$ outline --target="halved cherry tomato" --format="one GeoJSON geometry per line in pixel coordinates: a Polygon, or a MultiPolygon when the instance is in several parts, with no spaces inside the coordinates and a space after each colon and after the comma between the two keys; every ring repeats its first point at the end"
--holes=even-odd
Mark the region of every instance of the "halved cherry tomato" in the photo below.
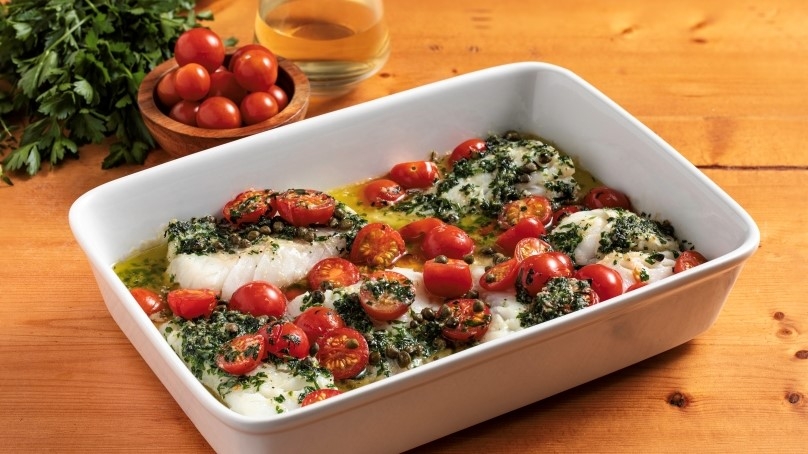
{"type": "Polygon", "coordinates": [[[331,388],[322,388],[310,392],[305,395],[301,402],[301,407],[313,404],[341,394],[342,393],[340,390],[331,388]]]}
{"type": "Polygon", "coordinates": [[[397,164],[390,169],[390,178],[401,186],[406,189],[415,188],[427,188],[432,186],[438,177],[438,168],[436,163],[429,161],[415,161],[411,162],[405,162],[397,164]]]}
{"type": "Polygon", "coordinates": [[[406,194],[404,190],[399,184],[392,180],[382,178],[378,179],[372,180],[365,185],[364,192],[365,199],[372,207],[381,207],[391,205],[403,199],[406,194]]]}
{"type": "Polygon", "coordinates": [[[582,207],[577,205],[569,205],[560,208],[553,212],[552,222],[552,226],[556,226],[562,220],[569,215],[577,212],[581,211],[582,207]]]}
{"type": "Polygon", "coordinates": [[[223,217],[233,224],[253,223],[258,221],[261,217],[265,215],[270,208],[269,199],[272,193],[267,190],[262,190],[250,189],[241,193],[224,205],[223,210],[223,217]]]}
{"type": "Polygon", "coordinates": [[[398,231],[387,224],[383,223],[369,223],[360,229],[353,241],[349,257],[352,262],[359,265],[366,265],[378,268],[386,268],[390,266],[406,252],[405,243],[398,231]]]}
{"type": "Polygon", "coordinates": [[[388,321],[396,319],[405,314],[415,299],[415,291],[413,283],[409,278],[395,271],[381,270],[371,273],[366,280],[362,283],[359,294],[359,300],[362,307],[369,317],[379,321],[388,321]]]}
{"type": "Polygon", "coordinates": [[[310,342],[306,332],[301,328],[295,324],[289,321],[283,321],[262,326],[258,331],[265,339],[267,353],[282,359],[294,358],[299,359],[305,358],[309,355],[310,347],[310,342]]]}
{"type": "Polygon", "coordinates": [[[520,264],[517,279],[517,285],[521,286],[530,296],[534,296],[539,293],[550,278],[557,277],[573,277],[573,269],[564,259],[558,256],[564,254],[556,252],[546,252],[540,254],[527,257],[520,264]]]}
{"type": "Polygon", "coordinates": [[[501,248],[506,255],[513,255],[519,241],[526,238],[537,238],[545,233],[545,229],[544,225],[540,219],[532,216],[528,216],[520,219],[512,226],[499,235],[494,243],[501,248]]]}
{"type": "Polygon", "coordinates": [[[169,306],[175,315],[185,319],[191,319],[210,316],[217,303],[218,299],[216,292],[210,289],[176,289],[169,292],[166,298],[169,306]]]}
{"type": "Polygon", "coordinates": [[[316,263],[307,274],[307,281],[310,289],[315,290],[321,290],[345,287],[354,284],[360,280],[360,273],[358,268],[352,262],[340,257],[328,257],[316,263]]]}
{"type": "Polygon", "coordinates": [[[484,139],[477,138],[473,138],[462,142],[454,148],[448,160],[448,164],[452,166],[457,162],[463,159],[467,159],[479,156],[483,154],[487,151],[487,145],[484,139]]]}
{"type": "Polygon", "coordinates": [[[619,295],[623,294],[623,279],[617,271],[602,264],[588,264],[579,269],[575,272],[574,277],[580,280],[588,280],[592,288],[598,296],[599,301],[604,301],[619,295]]]}
{"type": "Polygon", "coordinates": [[[673,270],[674,273],[679,273],[707,262],[707,260],[701,253],[691,250],[680,252],[675,262],[673,270]]]}
{"type": "Polygon", "coordinates": [[[276,195],[273,199],[273,203],[279,214],[284,220],[297,227],[304,227],[319,224],[326,224],[332,217],[336,206],[336,202],[334,198],[328,194],[320,191],[308,189],[291,189],[276,195]]]}
{"type": "Polygon", "coordinates": [[[200,65],[210,72],[214,72],[218,67],[222,65],[225,59],[225,47],[223,42],[216,33],[207,28],[197,27],[180,34],[174,47],[174,56],[179,66],[183,66],[191,63],[195,63],[200,65]]]}
{"type": "Polygon", "coordinates": [[[314,344],[323,335],[331,330],[345,326],[345,324],[341,316],[335,311],[326,307],[320,306],[314,306],[308,308],[295,318],[294,323],[302,329],[306,334],[309,340],[310,344],[314,344]]]}
{"type": "Polygon", "coordinates": [[[519,264],[516,258],[512,258],[496,264],[486,270],[484,274],[480,277],[479,284],[483,289],[490,291],[503,291],[513,288],[516,281],[519,264]]]}
{"type": "Polygon", "coordinates": [[[549,199],[543,196],[537,195],[533,195],[524,198],[509,202],[503,206],[498,218],[498,222],[501,228],[507,229],[517,224],[521,219],[529,217],[536,217],[543,226],[548,226],[551,220],[553,212],[551,203],[549,199]]]}
{"type": "Polygon", "coordinates": [[[199,106],[196,117],[197,127],[208,129],[231,129],[241,127],[242,123],[241,113],[237,104],[230,99],[220,96],[215,96],[204,99],[199,106]]]}
{"type": "Polygon", "coordinates": [[[223,345],[216,358],[216,362],[218,367],[228,373],[234,375],[243,375],[250,372],[260,365],[266,356],[266,346],[264,337],[260,334],[256,333],[239,335],[223,345]]]}
{"type": "Polygon", "coordinates": [[[476,299],[456,299],[445,304],[450,309],[451,314],[447,322],[442,329],[442,335],[448,339],[458,342],[468,342],[480,340],[486,333],[490,325],[492,317],[490,309],[482,300],[476,299]]]}
{"type": "Polygon", "coordinates": [[[585,196],[583,201],[585,206],[590,209],[607,208],[622,208],[628,210],[632,210],[629,198],[624,193],[612,188],[604,186],[600,186],[591,189],[585,196]]]}
{"type": "Polygon", "coordinates": [[[472,289],[473,283],[471,271],[469,266],[466,262],[456,259],[449,259],[443,260],[433,259],[425,262],[423,266],[423,279],[424,285],[428,292],[436,296],[446,298],[458,298],[466,294],[472,289]]]}
{"type": "Polygon", "coordinates": [[[448,224],[442,224],[426,232],[423,240],[421,246],[422,251],[426,259],[433,259],[439,255],[443,255],[449,258],[460,259],[473,252],[475,246],[472,238],[462,229],[456,226],[448,224]]]}
{"type": "Polygon", "coordinates": [[[249,49],[234,58],[231,58],[231,69],[240,85],[250,92],[267,91],[277,81],[278,73],[278,64],[277,59],[272,53],[259,49],[249,49]]]}
{"type": "Polygon", "coordinates": [[[207,70],[201,65],[194,63],[190,63],[175,70],[174,83],[176,93],[183,99],[191,101],[198,101],[207,96],[210,88],[210,76],[207,70]]]}
{"type": "Polygon", "coordinates": [[[317,340],[318,350],[315,356],[321,365],[331,371],[335,380],[339,380],[356,377],[364,370],[369,361],[369,347],[363,335],[355,329],[347,327],[342,327],[330,331],[317,340]]]}
{"type": "Polygon", "coordinates": [[[428,231],[434,228],[445,223],[441,220],[434,217],[425,218],[410,222],[399,229],[399,232],[405,242],[409,242],[414,241],[424,236],[428,231]]]}
{"type": "Polygon", "coordinates": [[[514,250],[514,257],[520,262],[530,256],[551,251],[552,247],[549,243],[539,238],[531,237],[524,238],[518,242],[514,250]]]}
{"type": "Polygon", "coordinates": [[[237,289],[232,295],[228,303],[228,308],[237,311],[255,316],[260,316],[264,315],[276,317],[280,317],[285,313],[288,303],[287,298],[280,288],[269,282],[259,280],[246,283],[237,289]]]}
{"type": "Polygon", "coordinates": [[[143,310],[148,315],[152,315],[161,311],[165,308],[166,304],[162,297],[156,292],[146,288],[137,287],[131,289],[130,292],[143,310]]]}

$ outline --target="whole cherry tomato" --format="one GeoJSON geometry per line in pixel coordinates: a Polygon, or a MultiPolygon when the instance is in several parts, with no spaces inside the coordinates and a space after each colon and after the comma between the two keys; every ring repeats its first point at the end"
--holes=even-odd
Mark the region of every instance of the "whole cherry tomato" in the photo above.
{"type": "Polygon", "coordinates": [[[563,258],[559,257],[560,253],[548,252],[530,256],[526,258],[520,263],[517,278],[517,284],[531,296],[534,296],[539,293],[550,278],[559,277],[573,277],[573,269],[563,258]]]}
{"type": "Polygon", "coordinates": [[[171,71],[163,76],[159,81],[156,88],[157,97],[161,104],[166,108],[170,108],[182,99],[176,91],[175,81],[176,71],[171,71]]]}
{"type": "Polygon", "coordinates": [[[411,242],[422,238],[427,232],[435,227],[445,224],[442,220],[434,217],[425,218],[413,221],[405,225],[399,229],[399,233],[400,233],[405,242],[411,242]]]}
{"type": "Polygon", "coordinates": [[[238,106],[231,100],[227,98],[219,96],[206,98],[201,104],[198,109],[196,117],[198,127],[210,129],[229,129],[241,127],[242,123],[241,116],[238,106]]]}
{"type": "Polygon", "coordinates": [[[308,308],[295,318],[294,323],[302,329],[306,334],[309,340],[310,344],[316,343],[322,335],[334,329],[346,326],[340,315],[334,310],[321,306],[314,306],[308,308]]]}
{"type": "Polygon", "coordinates": [[[228,303],[228,308],[256,316],[260,316],[264,315],[276,317],[280,317],[284,315],[288,304],[285,294],[276,286],[270,282],[262,281],[253,281],[245,284],[238,288],[232,295],[228,303]]]}
{"type": "Polygon", "coordinates": [[[209,93],[211,82],[209,72],[202,66],[195,63],[190,63],[175,70],[174,83],[176,93],[180,98],[191,101],[198,101],[206,97],[209,93]]]}
{"type": "Polygon", "coordinates": [[[487,144],[483,139],[477,138],[473,138],[462,142],[454,148],[448,160],[448,164],[452,166],[457,162],[463,159],[470,159],[484,154],[487,150],[487,144]]]}
{"type": "Polygon", "coordinates": [[[580,280],[585,280],[589,281],[592,288],[597,294],[599,301],[604,301],[620,295],[624,292],[622,278],[617,271],[602,264],[589,264],[584,266],[575,272],[574,277],[580,280]]]}
{"type": "Polygon", "coordinates": [[[425,233],[421,246],[425,259],[432,259],[440,255],[455,259],[461,259],[465,256],[473,252],[475,244],[472,238],[463,230],[456,226],[448,224],[444,224],[436,227],[425,233]]]}
{"type": "Polygon", "coordinates": [[[152,290],[140,287],[130,289],[130,292],[143,310],[148,315],[152,315],[161,311],[165,308],[166,304],[162,297],[156,292],[152,290]]]}
{"type": "Polygon", "coordinates": [[[246,95],[242,100],[240,104],[240,109],[242,121],[246,125],[252,125],[270,119],[278,113],[279,107],[276,99],[269,92],[253,92],[246,95]]]}
{"type": "Polygon", "coordinates": [[[281,321],[265,325],[260,328],[259,332],[265,339],[267,353],[282,359],[287,359],[291,358],[300,359],[307,357],[309,355],[310,347],[309,339],[305,331],[295,324],[289,321],[281,321]]]}
{"type": "Polygon", "coordinates": [[[691,250],[681,252],[677,258],[673,269],[674,273],[679,273],[707,262],[707,260],[701,253],[691,250]]]}
{"type": "Polygon", "coordinates": [[[423,279],[424,285],[428,292],[433,295],[444,298],[457,298],[463,296],[472,289],[473,283],[471,271],[469,266],[466,262],[456,259],[449,259],[443,260],[436,258],[425,262],[423,266],[423,279]]]}
{"type": "Polygon", "coordinates": [[[225,69],[220,68],[220,69],[210,74],[211,81],[208,96],[222,96],[232,100],[235,104],[240,104],[248,92],[238,83],[233,73],[225,69]]]}
{"type": "Polygon", "coordinates": [[[213,290],[207,289],[176,289],[169,292],[166,297],[169,307],[175,315],[188,320],[200,317],[208,317],[213,312],[218,300],[217,294],[213,290]]]}
{"type": "Polygon", "coordinates": [[[289,97],[287,93],[280,87],[276,84],[270,87],[268,91],[271,95],[275,97],[279,107],[279,111],[282,111],[289,103],[289,97]]]}
{"type": "Polygon", "coordinates": [[[223,42],[216,33],[208,29],[199,27],[191,29],[181,34],[177,40],[174,49],[174,56],[179,66],[184,66],[190,63],[195,63],[200,65],[211,73],[223,64],[225,59],[225,48],[223,42]]]}
{"type": "Polygon", "coordinates": [[[542,221],[538,217],[528,216],[518,220],[515,225],[510,227],[496,238],[495,244],[500,247],[505,254],[509,255],[513,255],[516,247],[520,240],[528,238],[537,238],[545,234],[545,228],[542,221]]]}
{"type": "Polygon", "coordinates": [[[628,210],[632,209],[629,198],[623,193],[615,189],[604,186],[592,188],[586,195],[583,201],[585,206],[590,209],[607,208],[620,208],[628,210]]]}
{"type": "Polygon", "coordinates": [[[412,162],[405,162],[397,164],[390,170],[390,178],[402,187],[406,189],[415,188],[427,188],[432,186],[439,175],[437,164],[430,161],[414,161],[412,162]]]}
{"type": "Polygon", "coordinates": [[[239,84],[247,90],[251,92],[258,91],[268,91],[272,85],[276,83],[278,72],[278,65],[276,57],[270,53],[259,49],[250,49],[237,56],[232,59],[232,70],[239,84]]]}
{"type": "Polygon", "coordinates": [[[366,184],[363,192],[366,201],[373,207],[379,207],[391,205],[403,199],[406,194],[404,190],[399,184],[392,180],[382,178],[373,180],[366,184]]]}
{"type": "Polygon", "coordinates": [[[181,123],[191,126],[197,126],[196,115],[198,111],[200,103],[197,101],[190,101],[181,99],[172,106],[169,112],[169,117],[181,123]]]}

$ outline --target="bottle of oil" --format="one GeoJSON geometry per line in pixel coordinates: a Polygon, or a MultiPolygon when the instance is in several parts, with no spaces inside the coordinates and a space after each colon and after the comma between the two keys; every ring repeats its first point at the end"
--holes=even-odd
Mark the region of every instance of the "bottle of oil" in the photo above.
{"type": "Polygon", "coordinates": [[[313,96],[333,96],[343,94],[360,82],[378,72],[387,60],[390,52],[389,34],[383,15],[383,5],[381,0],[260,0],[255,26],[255,39],[278,55],[295,62],[309,78],[313,96]]]}

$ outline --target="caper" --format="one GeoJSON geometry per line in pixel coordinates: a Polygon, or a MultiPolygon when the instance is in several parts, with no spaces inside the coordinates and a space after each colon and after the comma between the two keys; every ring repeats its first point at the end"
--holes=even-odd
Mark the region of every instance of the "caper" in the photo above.
{"type": "Polygon", "coordinates": [[[456,328],[459,324],[459,320],[455,317],[452,316],[447,318],[445,322],[444,322],[446,327],[451,328],[456,328]]]}
{"type": "Polygon", "coordinates": [[[436,317],[435,313],[433,309],[429,307],[426,307],[422,309],[420,314],[423,320],[429,321],[433,321],[436,317]]]}
{"type": "Polygon", "coordinates": [[[529,183],[531,180],[531,178],[529,174],[520,174],[518,178],[520,184],[521,183],[529,183]]]}
{"type": "Polygon", "coordinates": [[[309,242],[314,241],[316,235],[313,229],[306,227],[298,227],[296,231],[296,235],[295,236],[309,242]]]}
{"type": "Polygon", "coordinates": [[[375,365],[377,365],[381,363],[382,357],[381,359],[381,355],[377,350],[376,352],[375,350],[370,353],[369,358],[369,363],[375,365]]]}
{"type": "Polygon", "coordinates": [[[334,218],[338,220],[343,220],[346,216],[346,211],[343,205],[337,205],[332,216],[334,218]]]}
{"type": "Polygon", "coordinates": [[[219,251],[224,249],[224,245],[217,239],[213,239],[215,240],[212,240],[211,244],[214,249],[219,251]]]}
{"type": "Polygon", "coordinates": [[[330,218],[328,222],[328,226],[331,228],[337,228],[339,224],[339,220],[332,216],[332,218],[330,218]]]}
{"type": "Polygon", "coordinates": [[[256,230],[250,230],[247,235],[247,239],[250,241],[255,241],[260,235],[260,233],[256,230]]]}
{"type": "Polygon", "coordinates": [[[411,355],[409,353],[405,352],[400,352],[399,357],[398,355],[397,361],[398,365],[402,368],[409,366],[412,361],[411,355]]]}
{"type": "Polygon", "coordinates": [[[485,282],[490,284],[491,283],[495,282],[497,280],[497,276],[493,274],[489,273],[486,273],[484,276],[485,282]]]}
{"type": "Polygon", "coordinates": [[[325,299],[325,296],[322,290],[314,290],[309,293],[309,296],[311,301],[314,305],[318,305],[323,303],[325,299]]]}
{"type": "Polygon", "coordinates": [[[385,355],[389,358],[394,359],[398,357],[399,353],[398,349],[391,345],[388,345],[385,351],[385,355]]]}
{"type": "Polygon", "coordinates": [[[270,235],[272,232],[271,228],[269,226],[265,225],[264,225],[259,228],[259,233],[263,235],[270,235]]]}
{"type": "Polygon", "coordinates": [[[446,341],[442,338],[439,337],[434,339],[433,343],[433,347],[437,350],[441,350],[445,348],[446,348],[446,341]]]}
{"type": "Polygon", "coordinates": [[[271,226],[272,231],[280,233],[281,232],[285,229],[285,225],[282,221],[278,220],[274,220],[271,226]]]}
{"type": "Polygon", "coordinates": [[[232,333],[236,333],[240,330],[239,329],[238,325],[235,323],[229,322],[224,325],[224,330],[227,332],[232,333]]]}
{"type": "Polygon", "coordinates": [[[354,349],[359,348],[360,344],[359,343],[356,339],[350,338],[345,343],[346,348],[350,349],[354,349]]]}
{"type": "Polygon", "coordinates": [[[509,260],[509,257],[499,252],[494,254],[493,259],[494,264],[498,264],[506,261],[509,260]]]}
{"type": "Polygon", "coordinates": [[[539,156],[539,164],[544,165],[545,165],[549,164],[552,160],[552,156],[548,153],[541,153],[539,156]]]}
{"type": "Polygon", "coordinates": [[[314,343],[311,343],[309,353],[311,356],[315,356],[319,350],[319,344],[315,343],[317,342],[312,342],[314,343]]]}
{"type": "Polygon", "coordinates": [[[434,262],[444,264],[448,263],[448,257],[444,255],[439,255],[434,258],[434,262]]]}
{"type": "Polygon", "coordinates": [[[473,254],[467,254],[463,256],[463,261],[468,264],[473,264],[474,262],[474,258],[473,254]]]}
{"type": "Polygon", "coordinates": [[[230,234],[228,238],[228,242],[232,245],[238,245],[241,239],[237,234],[233,233],[234,234],[230,234]]]}
{"type": "Polygon", "coordinates": [[[409,325],[410,329],[417,329],[419,325],[419,324],[415,319],[411,319],[413,320],[410,320],[409,325]]]}
{"type": "Polygon", "coordinates": [[[354,227],[354,221],[348,218],[346,218],[339,221],[339,228],[342,230],[348,230],[354,227]]]}
{"type": "Polygon", "coordinates": [[[531,173],[536,172],[538,169],[538,165],[537,167],[536,163],[532,161],[528,163],[521,167],[521,171],[528,174],[531,173]]]}
{"type": "Polygon", "coordinates": [[[238,244],[240,248],[246,248],[250,247],[251,243],[249,240],[245,239],[241,239],[238,244]]]}
{"type": "Polygon", "coordinates": [[[467,298],[477,298],[479,297],[479,293],[477,290],[473,289],[467,292],[465,296],[467,298]]]}
{"type": "Polygon", "coordinates": [[[438,316],[438,320],[444,320],[450,316],[451,316],[452,312],[452,310],[445,304],[441,306],[437,315],[438,316]]]}
{"type": "Polygon", "coordinates": [[[412,318],[412,320],[420,324],[424,322],[424,315],[423,317],[422,313],[413,313],[412,318]]]}
{"type": "Polygon", "coordinates": [[[459,215],[455,213],[448,213],[445,215],[443,220],[447,223],[452,224],[456,224],[460,219],[459,215]]]}
{"type": "Polygon", "coordinates": [[[481,300],[478,299],[474,301],[473,306],[473,310],[475,313],[484,311],[485,309],[485,303],[481,300]]]}
{"type": "Polygon", "coordinates": [[[496,249],[491,246],[486,246],[480,249],[480,253],[484,255],[492,255],[496,253],[496,249]]]}
{"type": "Polygon", "coordinates": [[[503,138],[506,140],[511,141],[517,141],[522,139],[520,138],[522,138],[520,133],[514,130],[508,130],[503,134],[503,138]]]}

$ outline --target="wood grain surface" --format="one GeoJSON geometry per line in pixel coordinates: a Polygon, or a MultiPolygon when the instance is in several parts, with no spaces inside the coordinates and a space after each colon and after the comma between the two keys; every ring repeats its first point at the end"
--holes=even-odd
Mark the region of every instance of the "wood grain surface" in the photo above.
{"type": "MultiPolygon", "coordinates": [[[[517,61],[544,61],[567,67],[589,81],[669,142],[742,205],[758,223],[762,235],[760,249],[747,264],[716,323],[707,332],[681,346],[623,370],[417,448],[414,452],[805,452],[808,447],[808,282],[805,190],[808,179],[808,3],[801,0],[739,1],[702,0],[646,1],[403,0],[385,1],[393,48],[390,59],[381,72],[341,98],[311,102],[310,117],[486,67],[517,61]]],[[[207,452],[211,449],[108,315],[84,255],[74,240],[66,219],[71,205],[82,193],[112,179],[143,170],[143,165],[100,170],[106,146],[82,148],[81,157],[32,177],[14,176],[14,187],[0,186],[0,412],[0,452],[207,452]]],[[[198,1],[200,9],[211,9],[217,18],[209,25],[220,34],[250,42],[257,1],[198,1]]],[[[146,168],[172,159],[159,149],[149,156],[146,168]]]]}

